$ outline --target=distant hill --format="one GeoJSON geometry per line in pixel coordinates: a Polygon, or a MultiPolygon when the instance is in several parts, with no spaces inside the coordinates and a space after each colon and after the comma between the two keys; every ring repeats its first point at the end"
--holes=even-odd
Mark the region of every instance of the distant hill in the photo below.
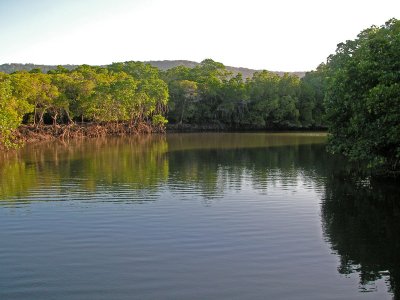
{"type": "MultiPolygon", "coordinates": [[[[0,72],[8,73],[9,74],[18,71],[29,71],[33,69],[41,69],[42,73],[46,73],[50,70],[56,69],[57,66],[49,65],[26,64],[15,63],[12,63],[8,64],[4,64],[0,65],[0,72]]],[[[77,67],[79,65],[62,65],[69,70],[71,70],[77,67]]]]}
{"type": "Polygon", "coordinates": [[[148,63],[155,67],[159,68],[161,70],[165,70],[163,71],[179,66],[185,66],[189,68],[192,68],[200,64],[198,63],[193,61],[183,60],[164,60],[160,61],[144,61],[144,63],[148,63]]]}
{"type": "MultiPolygon", "coordinates": [[[[0,72],[11,73],[24,70],[29,71],[33,69],[41,69],[45,74],[50,70],[56,69],[57,66],[53,65],[46,65],[26,64],[12,63],[10,64],[4,64],[0,65],[0,72]]],[[[178,66],[184,66],[192,68],[200,64],[194,61],[180,60],[164,60],[162,61],[145,61],[145,63],[148,63],[162,70],[166,70],[178,66]]],[[[226,66],[227,69],[235,74],[241,72],[244,78],[249,78],[253,76],[254,72],[261,71],[247,68],[239,67],[226,66]]],[[[287,72],[287,73],[291,74],[296,75],[300,78],[304,76],[306,72],[301,71],[299,72],[287,72]]],[[[78,65],[62,65],[69,70],[75,69],[78,65]]],[[[286,72],[281,71],[271,71],[281,76],[286,72]]]]}

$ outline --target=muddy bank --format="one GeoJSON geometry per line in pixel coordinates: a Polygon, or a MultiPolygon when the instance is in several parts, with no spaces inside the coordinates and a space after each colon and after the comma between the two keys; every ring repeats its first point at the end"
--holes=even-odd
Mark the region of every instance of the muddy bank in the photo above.
{"type": "Polygon", "coordinates": [[[269,127],[245,126],[229,126],[222,123],[215,123],[211,124],[167,124],[166,129],[167,132],[203,132],[208,132],[206,131],[215,132],[225,132],[258,131],[318,131],[327,131],[327,127],[315,127],[307,126],[309,127],[301,126],[273,126],[269,127]]]}
{"type": "Polygon", "coordinates": [[[166,129],[159,127],[155,127],[146,123],[142,123],[134,125],[127,123],[119,123],[114,122],[110,123],[87,123],[79,124],[57,125],[43,125],[39,126],[29,125],[21,125],[16,131],[14,135],[14,142],[19,144],[24,143],[31,143],[58,139],[63,140],[78,138],[93,138],[109,136],[119,136],[158,133],[163,133],[166,129]]]}

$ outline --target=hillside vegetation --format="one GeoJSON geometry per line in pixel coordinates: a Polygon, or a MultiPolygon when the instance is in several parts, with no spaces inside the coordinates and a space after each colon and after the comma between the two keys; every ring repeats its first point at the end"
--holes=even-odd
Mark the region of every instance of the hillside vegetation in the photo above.
{"type": "Polygon", "coordinates": [[[400,20],[391,19],[382,26],[373,26],[361,32],[356,39],[339,44],[335,54],[330,56],[326,65],[326,100],[327,120],[331,132],[330,145],[332,151],[344,154],[353,160],[366,162],[371,168],[396,175],[400,172],[400,20]]]}
{"type": "MultiPolygon", "coordinates": [[[[47,73],[48,71],[57,69],[57,65],[47,65],[31,64],[12,63],[8,64],[0,64],[0,72],[2,72],[10,74],[17,71],[30,71],[34,69],[40,69],[42,73],[47,73]]],[[[146,61],[142,63],[147,63],[157,68],[161,71],[166,71],[166,70],[180,66],[191,68],[197,67],[200,63],[192,61],[184,60],[161,60],[157,61],[146,61]]],[[[247,68],[239,67],[226,66],[226,69],[236,75],[240,72],[244,78],[251,78],[255,72],[262,71],[247,68]]],[[[298,71],[300,72],[294,72],[272,71],[272,73],[282,76],[286,73],[298,76],[300,78],[304,76],[306,72],[298,71]]],[[[64,68],[71,71],[80,65],[60,65],[64,68]]],[[[99,67],[107,67],[105,64],[99,67]]]]}
{"type": "Polygon", "coordinates": [[[206,59],[199,64],[186,61],[167,61],[146,63],[130,61],[103,66],[60,66],[40,69],[35,65],[25,65],[30,71],[14,71],[22,65],[6,65],[10,74],[0,73],[0,142],[7,147],[11,147],[19,136],[50,123],[55,128],[68,126],[68,132],[56,130],[58,136],[70,136],[70,127],[76,126],[72,132],[90,136],[98,136],[90,133],[91,129],[108,134],[126,134],[157,131],[163,131],[167,122],[180,127],[202,125],[206,128],[243,130],[254,129],[312,129],[329,127],[330,137],[329,147],[332,152],[344,154],[351,159],[367,164],[370,168],[386,174],[400,174],[400,21],[393,19],[380,27],[373,26],[361,32],[356,39],[339,44],[336,53],[332,55],[314,71],[307,73],[302,77],[289,73],[279,74],[267,71],[255,71],[246,79],[238,69],[233,69],[211,59],[206,59]],[[21,123],[26,125],[21,135],[21,123]]]}

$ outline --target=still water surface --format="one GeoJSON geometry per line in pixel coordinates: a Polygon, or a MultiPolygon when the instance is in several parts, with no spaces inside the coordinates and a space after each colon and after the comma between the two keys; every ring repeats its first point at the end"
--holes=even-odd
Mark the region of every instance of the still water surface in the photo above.
{"type": "Polygon", "coordinates": [[[55,143],[29,146],[16,153],[1,154],[0,164],[0,299],[391,299],[400,296],[400,221],[399,188],[394,185],[377,184],[346,175],[348,164],[340,158],[329,155],[325,150],[326,135],[316,133],[225,133],[173,134],[165,136],[76,141],[66,144],[55,143]]]}

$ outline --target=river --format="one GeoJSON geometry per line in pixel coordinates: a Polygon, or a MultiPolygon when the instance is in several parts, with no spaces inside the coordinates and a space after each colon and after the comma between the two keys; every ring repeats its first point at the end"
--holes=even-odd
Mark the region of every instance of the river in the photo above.
{"type": "Polygon", "coordinates": [[[29,145],[15,152],[1,154],[0,163],[0,299],[308,299],[390,299],[400,297],[400,188],[393,184],[376,183],[351,174],[349,164],[343,158],[329,154],[325,150],[326,134],[310,133],[197,133],[158,135],[141,137],[76,140],[66,143],[49,143],[29,145]]]}

